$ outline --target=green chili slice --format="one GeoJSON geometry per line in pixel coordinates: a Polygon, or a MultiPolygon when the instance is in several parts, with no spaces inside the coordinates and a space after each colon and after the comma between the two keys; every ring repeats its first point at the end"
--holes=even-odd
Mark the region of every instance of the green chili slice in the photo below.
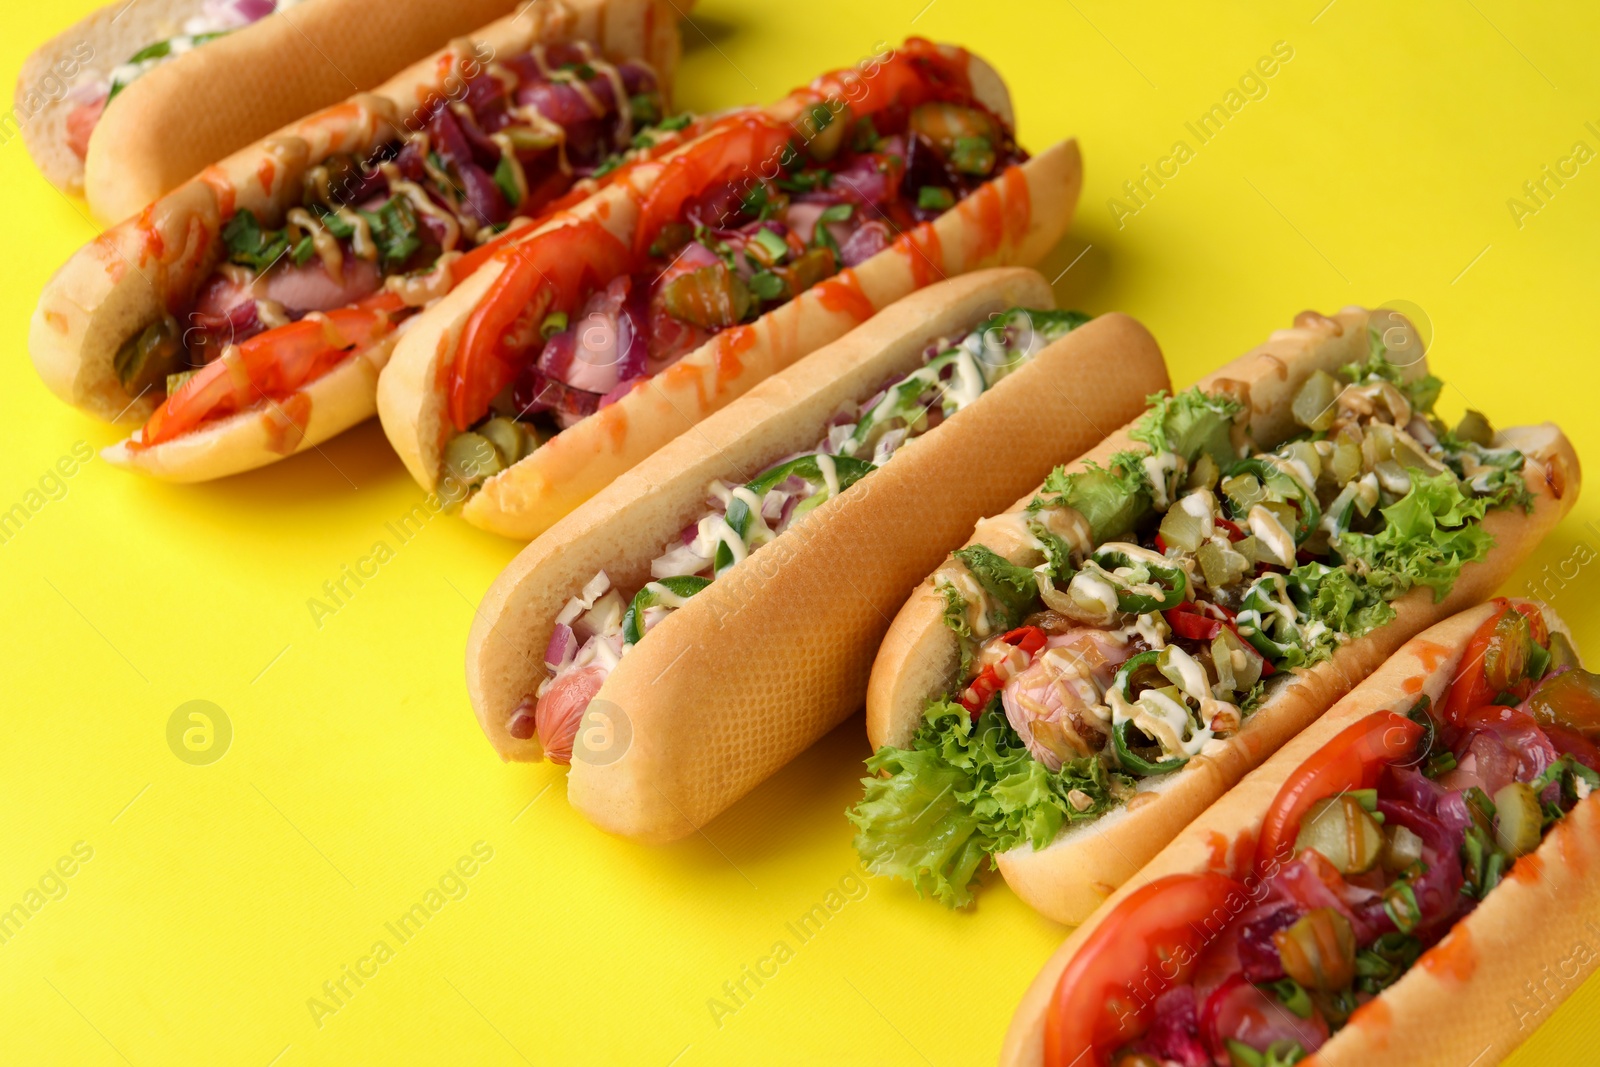
{"type": "Polygon", "coordinates": [[[711,579],[694,576],[673,576],[655,580],[647,584],[636,594],[622,620],[622,629],[625,645],[635,645],[644,637],[643,614],[647,608],[658,605],[662,598],[656,587],[662,587],[677,597],[692,597],[711,583],[711,579]]]}

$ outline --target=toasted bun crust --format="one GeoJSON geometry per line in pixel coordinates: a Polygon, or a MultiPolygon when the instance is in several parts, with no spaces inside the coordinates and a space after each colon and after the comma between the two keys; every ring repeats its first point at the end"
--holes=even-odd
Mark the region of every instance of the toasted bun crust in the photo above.
{"type": "MultiPolygon", "coordinates": [[[[645,840],[673,840],[704,824],[859,707],[876,639],[908,589],[991,501],[1005,501],[1039,475],[1050,444],[1089,441],[1166,380],[1159,349],[1144,328],[1124,316],[1110,315],[1086,325],[1041,352],[954,418],[906,447],[894,460],[729,573],[661,623],[616,667],[597,696],[625,716],[631,737],[627,751],[606,766],[575,760],[569,778],[569,798],[589,818],[606,830],[645,840]]],[[[960,277],[916,293],[771,379],[634,468],[531,544],[495,583],[476,618],[468,649],[468,685],[480,723],[504,758],[538,758],[538,743],[513,740],[503,731],[507,714],[544,677],[541,662],[557,611],[599,569],[629,589],[650,580],[650,560],[705,508],[706,488],[713,479],[746,480],[783,455],[814,446],[834,413],[873,394],[886,378],[917,368],[928,344],[965,333],[988,315],[1013,306],[1051,307],[1049,284],[1032,271],[1007,269],[960,277]]]]}
{"type": "MultiPolygon", "coordinates": [[[[1560,1002],[1539,980],[1549,965],[1572,958],[1573,944],[1586,940],[1584,921],[1595,913],[1593,873],[1600,861],[1600,796],[1592,796],[1575,807],[1533,853],[1518,860],[1509,877],[1398,982],[1363,1010],[1307,1063],[1376,1067],[1497,1062],[1560,1002]],[[1522,996],[1521,981],[1533,981],[1542,992],[1539,999],[1522,996]]],[[[1007,1067],[1043,1067],[1045,1021],[1060,976],[1079,946],[1125,896],[1149,882],[1171,874],[1213,871],[1243,877],[1254,857],[1253,842],[1282,783],[1308,758],[1350,724],[1376,712],[1408,710],[1422,691],[1438,702],[1455,674],[1472,633],[1494,613],[1491,605],[1480,605],[1440,622],[1408,642],[1324,715],[1247,777],[1180,833],[1066,940],[1027,989],[1007,1033],[999,1062],[1007,1067]]],[[[1600,955],[1588,951],[1578,963],[1580,974],[1563,974],[1562,991],[1575,987],[1600,964],[1600,955]]],[[[1546,606],[1552,630],[1563,628],[1546,606]]]]}
{"type": "MultiPolygon", "coordinates": [[[[216,164],[96,239],[69,259],[47,285],[30,324],[29,347],[36,369],[55,395],[108,421],[137,424],[148,418],[156,403],[150,396],[129,396],[114,371],[114,357],[124,342],[160,315],[185,306],[221,257],[218,235],[227,219],[243,208],[275,223],[298,197],[304,172],[337,152],[368,153],[403,130],[413,108],[442,89],[452,67],[443,58],[484,49],[510,55],[541,42],[599,37],[621,45],[607,54],[622,55],[644,26],[666,26],[674,34],[670,41],[650,40],[670,68],[676,56],[675,30],[670,20],[620,22],[618,13],[653,10],[653,0],[562,0],[533,6],[526,15],[503,19],[404,71],[374,93],[360,94],[296,123],[216,164]]],[[[134,455],[116,446],[107,458],[167,479],[191,481],[259,466],[281,456],[269,444],[295,438],[261,437],[262,406],[196,434],[134,455]]],[[[327,375],[301,392],[317,412],[297,447],[308,447],[370,416],[374,405],[370,368],[382,368],[392,343],[392,337],[376,350],[357,354],[370,366],[327,375]]],[[[278,406],[292,415],[304,401],[293,399],[278,406]]],[[[182,58],[200,56],[225,38],[182,58]]]]}
{"type": "MultiPolygon", "coordinates": [[[[109,76],[110,70],[144,47],[179,32],[184,21],[200,12],[204,0],[143,0],[139,4],[113,3],[96,11],[39,46],[21,65],[14,95],[21,136],[29,154],[48,180],[66,193],[83,193],[84,164],[69,147],[67,119],[78,103],[68,90],[109,76]]],[[[228,153],[226,149],[207,158],[206,163],[228,153]]]]}
{"type": "MultiPolygon", "coordinates": [[[[1047,917],[1069,925],[1079,923],[1185,825],[1254,766],[1315,719],[1417,631],[1491,594],[1572,506],[1579,489],[1579,463],[1570,442],[1554,426],[1510,430],[1503,436],[1526,450],[1525,477],[1537,500],[1533,514],[1499,510],[1484,520],[1497,545],[1484,562],[1466,567],[1447,599],[1435,605],[1430,591],[1418,589],[1393,603],[1398,616],[1385,626],[1341,647],[1328,661],[1301,672],[1272,695],[1220,753],[1191,760],[1181,771],[1142,784],[1143,796],[1099,819],[1068,830],[1043,850],[1020,847],[995,856],[1002,873],[1017,894],[1047,917]]],[[[876,659],[867,697],[868,735],[874,747],[908,744],[926,701],[955,685],[959,648],[942,621],[943,603],[931,580],[920,586],[898,615],[876,659]]],[[[1268,343],[1200,381],[1203,389],[1227,388],[1249,396],[1251,435],[1257,440],[1276,440],[1290,432],[1293,393],[1315,369],[1331,370],[1365,356],[1368,314],[1363,309],[1346,309],[1333,318],[1305,318],[1305,325],[1275,333],[1268,343]]],[[[1014,524],[985,519],[971,539],[1019,561],[1025,553],[1014,524]]],[[[1124,428],[1082,459],[1105,462],[1111,454],[1134,444],[1124,428]]],[[[1028,494],[1012,510],[1021,510],[1034,494],[1028,494]]]]}
{"type": "MultiPolygon", "coordinates": [[[[70,192],[85,192],[94,215],[106,224],[122,220],[212,163],[313,111],[375,86],[451,38],[472,33],[490,21],[516,12],[524,23],[574,24],[578,35],[631,55],[660,55],[662,75],[670,78],[678,58],[675,25],[666,7],[626,0],[549,0],[537,5],[519,5],[509,0],[460,0],[445,5],[427,0],[401,0],[375,5],[356,0],[306,0],[292,9],[264,19],[162,65],[126,88],[105,112],[91,136],[86,164],[66,146],[66,118],[76,104],[63,98],[47,101],[23,129],[28,148],[52,182],[70,192]]],[[[180,31],[184,21],[201,10],[199,0],[143,0],[132,8],[120,2],[101,10],[51,40],[30,58],[19,79],[18,100],[89,47],[88,69],[71,80],[101,77],[139,49],[180,31]]]]}

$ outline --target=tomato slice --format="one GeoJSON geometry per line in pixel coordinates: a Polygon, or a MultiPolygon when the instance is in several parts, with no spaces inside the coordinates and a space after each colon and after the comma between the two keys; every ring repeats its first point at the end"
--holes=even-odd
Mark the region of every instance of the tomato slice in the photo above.
{"type": "Polygon", "coordinates": [[[1490,703],[1496,694],[1491,692],[1485,669],[1485,658],[1503,616],[1512,608],[1506,598],[1496,598],[1493,602],[1498,610],[1480,626],[1469,641],[1461,661],[1461,665],[1441,705],[1441,713],[1445,721],[1456,722],[1468,709],[1490,703]]]}
{"type": "Polygon", "coordinates": [[[354,351],[370,345],[396,328],[392,316],[406,307],[398,295],[384,290],[351,306],[319,314],[261,333],[224,351],[222,357],[202,367],[160,405],[147,422],[139,439],[128,444],[131,449],[142,449],[169,441],[207,422],[233,414],[263,400],[282,399],[334,368],[354,351]]]}
{"type": "Polygon", "coordinates": [[[586,218],[559,225],[499,250],[494,258],[506,266],[468,318],[459,343],[450,386],[449,411],[454,428],[464,431],[486,413],[492,400],[516,377],[528,352],[538,353],[541,323],[550,311],[572,312],[592,292],[633,268],[627,246],[597,221],[586,218]]]}
{"type": "Polygon", "coordinates": [[[805,91],[819,102],[829,100],[847,101],[855,116],[871,115],[897,105],[908,108],[936,100],[972,100],[972,88],[968,72],[970,59],[964,50],[938,45],[924,38],[911,37],[884,62],[829,72],[818,77],[805,91]]]}
{"type": "Polygon", "coordinates": [[[1385,765],[1411,756],[1424,733],[1422,725],[1394,712],[1382,712],[1362,719],[1343,730],[1307,760],[1285,781],[1267,812],[1258,841],[1255,870],[1263,879],[1291,858],[1303,816],[1315,802],[1351,790],[1374,788],[1385,765]]]}
{"type": "Polygon", "coordinates": [[[752,111],[707,135],[667,161],[642,202],[634,244],[634,254],[643,260],[667,223],[678,221],[686,203],[698,194],[718,184],[746,175],[753,179],[764,171],[774,172],[794,152],[789,146],[796,130],[763,111],[752,111]]]}
{"type": "Polygon", "coordinates": [[[1148,1026],[1156,999],[1169,988],[1186,982],[1209,938],[1250,903],[1244,885],[1224,875],[1213,872],[1202,874],[1176,874],[1157,879],[1130,894],[1088,935],[1059,978],[1046,1019],[1046,1067],[1108,1067],[1112,1053],[1141,1035],[1148,1026]]]}

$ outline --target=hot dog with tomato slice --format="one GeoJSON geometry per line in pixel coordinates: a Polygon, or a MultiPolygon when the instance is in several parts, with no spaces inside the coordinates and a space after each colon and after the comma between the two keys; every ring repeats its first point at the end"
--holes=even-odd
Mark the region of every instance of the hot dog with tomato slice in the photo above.
{"type": "Polygon", "coordinates": [[[868,689],[867,726],[875,750],[861,801],[850,813],[865,866],[957,907],[970,901],[983,865],[991,860],[1022,899],[1055,920],[1075,925],[1200,812],[1421,628],[1488,595],[1572,506],[1579,488],[1577,455],[1556,426],[1518,427],[1496,434],[1479,413],[1448,426],[1433,410],[1442,382],[1428,372],[1409,322],[1390,311],[1346,308],[1333,317],[1306,312],[1262,346],[1175,396],[1158,397],[1146,413],[977,530],[911,597],[885,636],[868,689]]]}
{"type": "Polygon", "coordinates": [[[481,726],[502,758],[569,763],[568,800],[589,819],[609,831],[655,842],[680,837],[703,825],[859,708],[876,641],[911,585],[974,520],[1039,477],[1054,447],[1076,448],[1137,407],[1167,379],[1154,339],[1129,317],[1056,311],[1046,279],[1022,267],[971,273],[918,291],[767,381],[652,455],[528,545],[494,583],[476,616],[467,651],[468,689],[481,726]]]}
{"type": "Polygon", "coordinates": [[[142,429],[106,453],[113,463],[162,478],[191,482],[251,469],[318,443],[373,414],[376,375],[408,322],[533,220],[614,180],[633,158],[664,152],[696,132],[689,117],[668,115],[667,90],[677,57],[676,22],[655,0],[586,0],[534,7],[456,42],[377,89],[312,115],[216,165],[102,235],[68,261],[46,287],[33,319],[28,345],[39,373],[58,396],[109,421],[144,420],[142,429]]]}
{"type": "Polygon", "coordinates": [[[1560,619],[1538,602],[1497,599],[1426,630],[1189,826],[1067,940],[1030,987],[1008,1033],[1001,1062],[1014,1067],[1255,1067],[1304,1063],[1369,1066],[1500,1062],[1600,961],[1593,952],[1580,955],[1554,995],[1520,996],[1557,959],[1569,960],[1594,910],[1593,864],[1600,859],[1600,678],[1584,670],[1560,619]]]}
{"type": "Polygon", "coordinates": [[[756,384],[918,288],[980,266],[1034,263],[1062,237],[1076,202],[1081,173],[1075,141],[1061,143],[1030,159],[1015,144],[1010,99],[994,69],[961,49],[913,38],[848,70],[824,75],[770,107],[731,112],[712,121],[701,137],[659,159],[644,162],[573,211],[516,239],[402,337],[380,383],[379,410],[386,433],[418,482],[430,490],[452,474],[470,487],[462,512],[470,522],[510,537],[533,538],[648,454],[756,384]]]}

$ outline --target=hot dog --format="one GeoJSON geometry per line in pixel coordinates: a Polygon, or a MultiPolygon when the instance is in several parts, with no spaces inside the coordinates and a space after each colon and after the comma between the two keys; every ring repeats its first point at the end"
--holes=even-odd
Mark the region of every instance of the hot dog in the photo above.
{"type": "Polygon", "coordinates": [[[1097,1067],[1238,1064],[1404,1065],[1500,1062],[1600,961],[1593,952],[1574,954],[1595,911],[1591,869],[1600,855],[1600,678],[1583,670],[1562,622],[1538,602],[1497,600],[1450,618],[1421,634],[1189,826],[1066,941],[1030,987],[1007,1035],[1002,1064],[1097,1067]],[[1558,990],[1539,980],[1559,959],[1564,973],[1558,990]]]}
{"type": "Polygon", "coordinates": [[[982,863],[991,856],[1019,896],[1057,922],[1077,923],[1241,776],[1312,721],[1416,631],[1490,593],[1572,505],[1579,488],[1578,459],[1553,425],[1494,432],[1476,412],[1451,429],[1431,413],[1441,382],[1428,374],[1409,323],[1393,313],[1350,308],[1330,317],[1308,312],[1256,350],[1150,411],[1001,515],[979,523],[973,538],[912,596],[885,637],[868,690],[868,731],[875,749],[864,798],[851,814],[868,869],[904,877],[951,905],[966,903],[982,863]]]}
{"type": "Polygon", "coordinates": [[[42,294],[30,331],[30,350],[40,375],[58,396],[108,420],[149,420],[136,436],[106,452],[111,462],[160,477],[189,482],[247,470],[316,444],[373,414],[376,375],[404,324],[530,221],[624,173],[621,152],[648,156],[694,134],[682,118],[669,121],[665,93],[678,49],[674,28],[647,0],[595,0],[536,6],[462,39],[370,93],[321,111],[208,169],[102,235],[67,262],[42,294]]]}
{"type": "Polygon", "coordinates": [[[1138,406],[1167,380],[1159,351],[1149,333],[1126,316],[1087,317],[1055,310],[1047,282],[1031,270],[1008,268],[954,278],[911,295],[762,384],[646,460],[531,543],[493,585],[476,617],[466,657],[469,691],[481,726],[504,759],[570,761],[569,799],[585,816],[611,832],[648,840],[671,840],[704,824],[859,707],[875,645],[894,609],[951,537],[1038,477],[1052,447],[1076,447],[1138,406]]]}
{"type": "Polygon", "coordinates": [[[379,410],[387,436],[420,484],[431,490],[449,470],[470,486],[463,517],[494,532],[530,540],[648,454],[757,383],[919,287],[975,267],[1037,261],[1063,234],[1078,196],[1080,168],[1076,144],[1066,141],[1029,160],[1014,143],[1009,97],[992,67],[959,49],[914,39],[845,71],[828,74],[770,107],[731,113],[694,142],[645,164],[589,202],[582,232],[560,219],[504,250],[403,337],[379,385],[379,410]]]}
{"type": "MultiPolygon", "coordinates": [[[[108,224],[123,220],[214,162],[306,115],[344,99],[353,91],[371,89],[456,36],[468,34],[519,7],[508,0],[467,0],[446,4],[407,0],[374,5],[355,0],[141,0],[139,4],[115,3],[91,15],[43,45],[23,65],[18,84],[20,130],[31,154],[51,182],[71,193],[84,193],[95,216],[108,224]]],[[[588,21],[607,5],[590,0],[544,0],[536,17],[588,21]]],[[[672,32],[670,20],[636,30],[646,37],[672,32]]],[[[655,21],[664,12],[636,7],[627,15],[655,21]]]]}

